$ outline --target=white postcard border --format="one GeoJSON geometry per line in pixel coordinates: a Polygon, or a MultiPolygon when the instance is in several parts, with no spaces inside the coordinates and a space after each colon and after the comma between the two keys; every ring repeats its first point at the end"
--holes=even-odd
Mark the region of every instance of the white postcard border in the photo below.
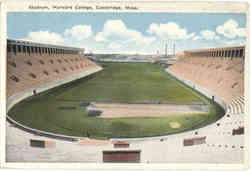
{"type": "MultiPolygon", "coordinates": [[[[247,13],[247,43],[250,35],[249,29],[250,31],[250,11],[246,2],[241,3],[231,2],[205,2],[201,0],[197,1],[188,1],[184,0],[180,1],[150,1],[146,0],[142,1],[98,1],[86,1],[74,0],[70,1],[54,0],[10,0],[8,1],[1,2],[0,11],[1,18],[0,19],[0,29],[1,33],[0,50],[1,59],[0,76],[0,83],[1,87],[0,96],[1,99],[6,99],[6,54],[7,22],[6,24],[7,16],[7,12],[92,12],[87,10],[34,10],[27,8],[30,4],[49,5],[58,4],[62,5],[89,4],[93,5],[97,4],[106,5],[118,4],[127,5],[137,5],[140,9],[136,11],[126,10],[119,11],[105,10],[91,11],[94,12],[168,12],[197,13],[201,12],[218,13],[247,13]]],[[[186,164],[175,163],[167,164],[120,164],[80,163],[22,163],[6,162],[5,134],[6,116],[6,100],[1,100],[0,103],[1,114],[0,119],[1,119],[0,130],[1,131],[0,146],[1,153],[0,160],[1,167],[8,168],[36,168],[71,169],[102,170],[143,170],[147,169],[151,170],[184,169],[223,170],[227,169],[234,170],[242,170],[250,167],[250,153],[249,155],[250,135],[249,127],[250,121],[250,116],[246,113],[250,113],[249,104],[250,91],[245,91],[245,122],[246,120],[244,141],[245,151],[244,164],[202,164],[198,163],[186,164]]],[[[245,75],[244,86],[245,88],[249,87],[250,79],[250,69],[249,65],[250,63],[249,54],[250,50],[249,43],[246,44],[245,71],[245,75]]]]}

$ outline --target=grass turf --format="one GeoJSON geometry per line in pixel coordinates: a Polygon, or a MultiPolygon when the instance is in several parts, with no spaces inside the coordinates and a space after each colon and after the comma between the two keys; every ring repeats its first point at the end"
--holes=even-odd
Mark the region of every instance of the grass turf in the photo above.
{"type": "Polygon", "coordinates": [[[224,115],[224,111],[216,104],[210,104],[210,110],[206,115],[200,114],[179,115],[174,117],[152,118],[105,118],[89,117],[82,103],[94,101],[107,102],[119,102],[123,103],[130,102],[165,102],[169,101],[177,103],[186,103],[203,101],[209,103],[207,99],[163,72],[162,68],[158,64],[142,63],[103,63],[104,70],[91,76],[73,82],[45,92],[37,96],[31,97],[23,101],[16,105],[7,114],[17,121],[27,126],[46,131],[68,135],[77,136],[85,136],[88,134],[94,138],[129,137],[142,137],[164,135],[180,132],[193,129],[204,126],[215,121],[224,115]],[[169,124],[173,122],[177,122],[182,125],[178,128],[172,128],[169,124]]]}

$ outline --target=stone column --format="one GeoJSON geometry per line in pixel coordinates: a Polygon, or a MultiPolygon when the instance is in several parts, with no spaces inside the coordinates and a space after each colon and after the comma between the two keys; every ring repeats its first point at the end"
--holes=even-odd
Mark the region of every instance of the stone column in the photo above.
{"type": "Polygon", "coordinates": [[[18,53],[22,53],[23,48],[22,45],[17,45],[18,47],[18,53]]]}
{"type": "Polygon", "coordinates": [[[42,54],[41,47],[38,47],[38,51],[40,55],[42,54]]]}
{"type": "Polygon", "coordinates": [[[228,57],[231,58],[231,50],[228,50],[228,57]]]}
{"type": "Polygon", "coordinates": [[[17,45],[15,44],[14,43],[13,48],[14,54],[18,53],[17,52],[17,45]]]}
{"type": "Polygon", "coordinates": [[[27,53],[27,48],[24,44],[23,49],[23,51],[26,56],[27,53]]]}
{"type": "Polygon", "coordinates": [[[31,53],[34,54],[35,52],[35,47],[33,46],[31,46],[31,53]]]}
{"type": "Polygon", "coordinates": [[[11,44],[7,44],[7,52],[5,53],[10,54],[11,54],[12,48],[11,44]]]}
{"type": "Polygon", "coordinates": [[[29,56],[30,54],[30,46],[27,46],[27,50],[29,56]]]}
{"type": "Polygon", "coordinates": [[[234,53],[232,49],[231,51],[231,59],[235,58],[234,57],[234,53]]]}
{"type": "Polygon", "coordinates": [[[236,52],[235,56],[236,56],[237,59],[239,56],[239,49],[237,49],[236,52]]]}

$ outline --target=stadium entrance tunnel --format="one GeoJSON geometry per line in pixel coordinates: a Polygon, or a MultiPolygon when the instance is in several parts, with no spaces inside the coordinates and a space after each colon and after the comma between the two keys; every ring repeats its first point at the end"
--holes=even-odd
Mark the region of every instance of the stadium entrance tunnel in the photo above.
{"type": "MultiPolygon", "coordinates": [[[[178,133],[203,127],[216,121],[224,115],[224,109],[216,103],[210,103],[209,99],[185,85],[168,74],[165,74],[160,64],[144,63],[105,63],[105,69],[90,76],[80,79],[71,82],[27,98],[16,104],[9,110],[8,117],[12,119],[17,123],[34,130],[60,135],[79,137],[87,137],[99,139],[116,138],[134,138],[160,136],[178,133]],[[139,102],[144,106],[147,112],[153,111],[151,116],[147,117],[137,117],[139,116],[111,118],[99,117],[105,112],[99,109],[87,110],[92,102],[105,103],[110,103],[110,110],[112,111],[112,104],[125,104],[134,106],[127,106],[127,109],[137,114],[141,114],[141,110],[136,110],[135,104],[139,102]],[[166,116],[157,117],[153,115],[157,107],[150,108],[150,105],[163,105],[165,104],[173,104],[177,106],[185,104],[193,104],[193,111],[176,113],[166,116]],[[197,110],[204,107],[204,112],[197,110]],[[156,102],[160,102],[160,104],[152,104],[156,102]]],[[[116,106],[116,111],[118,114],[120,108],[123,113],[127,111],[125,106],[116,106]]]]}

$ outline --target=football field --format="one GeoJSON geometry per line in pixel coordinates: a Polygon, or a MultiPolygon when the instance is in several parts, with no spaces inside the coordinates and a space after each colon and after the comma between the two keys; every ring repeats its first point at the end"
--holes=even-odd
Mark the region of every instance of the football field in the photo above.
{"type": "MultiPolygon", "coordinates": [[[[185,131],[201,127],[214,122],[224,115],[224,111],[219,105],[211,103],[208,99],[179,82],[169,75],[165,73],[159,64],[145,63],[102,63],[103,70],[95,74],[53,89],[29,98],[15,105],[8,113],[9,116],[18,122],[29,127],[45,131],[67,135],[89,137],[101,139],[118,137],[122,138],[155,136],[166,135],[185,131]],[[127,117],[103,117],[91,115],[87,108],[91,103],[110,104],[126,104],[130,111],[133,111],[133,106],[128,104],[152,105],[154,105],[154,110],[146,117],[136,113],[127,117]],[[206,112],[174,113],[169,113],[165,116],[161,111],[161,117],[154,117],[154,113],[159,116],[157,109],[157,104],[175,104],[177,109],[179,105],[206,105],[208,110],[206,112]]],[[[137,111],[142,113],[142,107],[137,111]]],[[[123,109],[122,113],[127,113],[123,109]]],[[[171,107],[172,112],[174,107],[171,107]]]]}

